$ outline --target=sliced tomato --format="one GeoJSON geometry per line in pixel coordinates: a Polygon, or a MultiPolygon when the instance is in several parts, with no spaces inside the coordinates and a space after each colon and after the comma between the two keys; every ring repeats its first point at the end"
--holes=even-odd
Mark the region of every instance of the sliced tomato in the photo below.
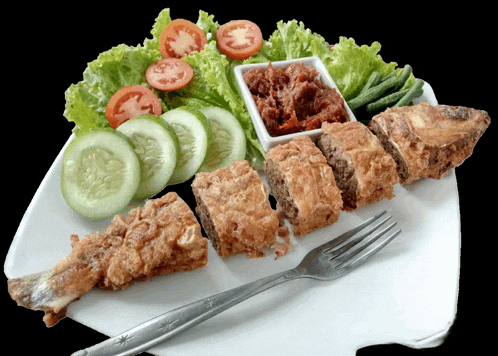
{"type": "Polygon", "coordinates": [[[193,70],[191,66],[180,58],[164,58],[157,61],[147,68],[146,77],[148,83],[153,87],[159,90],[166,91],[172,91],[177,90],[185,86],[193,77],[193,70]]]}
{"type": "Polygon", "coordinates": [[[150,89],[141,85],[129,85],[118,90],[110,99],[105,110],[105,115],[111,126],[115,129],[128,120],[143,114],[162,115],[162,107],[160,101],[150,89]]]}
{"type": "Polygon", "coordinates": [[[163,58],[172,57],[180,58],[186,55],[188,55],[195,51],[200,52],[207,43],[207,38],[205,33],[196,25],[188,20],[180,19],[175,19],[168,24],[161,33],[159,39],[159,48],[163,58]]]}
{"type": "Polygon", "coordinates": [[[262,33],[259,27],[253,22],[246,20],[234,20],[220,26],[216,34],[216,37],[219,50],[228,57],[236,59],[247,59],[253,54],[259,51],[263,42],[262,33]]]}

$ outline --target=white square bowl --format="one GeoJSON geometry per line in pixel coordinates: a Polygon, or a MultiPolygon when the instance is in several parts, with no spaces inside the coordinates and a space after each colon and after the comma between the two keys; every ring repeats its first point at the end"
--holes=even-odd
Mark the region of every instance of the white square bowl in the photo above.
{"type": "MultiPolygon", "coordinates": [[[[283,135],[274,137],[269,134],[257,108],[251,93],[244,80],[243,76],[246,71],[256,67],[260,67],[266,69],[268,68],[268,62],[260,63],[241,65],[235,67],[234,72],[241,93],[253,122],[258,138],[264,149],[266,151],[275,146],[289,142],[295,137],[307,135],[315,142],[322,133],[322,129],[303,131],[291,134],[283,135]]],[[[333,88],[337,87],[325,66],[318,56],[309,57],[282,61],[272,62],[273,68],[284,68],[293,63],[303,63],[306,65],[314,67],[320,75],[319,76],[320,80],[325,84],[333,88]]],[[[357,121],[351,110],[344,100],[345,108],[351,121],[357,121]]],[[[342,95],[338,89],[337,90],[342,98],[342,95]]]]}

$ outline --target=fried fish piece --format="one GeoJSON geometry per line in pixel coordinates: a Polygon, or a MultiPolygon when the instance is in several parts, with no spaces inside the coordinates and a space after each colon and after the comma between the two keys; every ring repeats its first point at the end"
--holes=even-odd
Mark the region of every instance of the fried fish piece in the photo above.
{"type": "Polygon", "coordinates": [[[127,218],[117,214],[108,228],[104,231],[92,233],[80,240],[77,235],[71,235],[72,250],[68,256],[57,264],[53,269],[14,279],[8,280],[8,290],[12,298],[21,306],[35,310],[42,310],[46,313],[43,319],[47,326],[52,326],[65,317],[68,304],[79,299],[93,288],[116,290],[127,288],[136,281],[143,280],[156,275],[188,270],[205,266],[207,262],[207,239],[201,235],[201,227],[189,206],[175,192],[170,192],[157,199],[151,199],[144,206],[131,209],[127,218]]]}
{"type": "Polygon", "coordinates": [[[323,134],[319,137],[317,145],[324,154],[333,171],[338,188],[342,191],[343,204],[343,211],[353,211],[365,205],[380,201],[385,198],[391,200],[394,196],[394,186],[399,180],[394,159],[386,152],[375,135],[363,124],[357,120],[344,123],[323,123],[322,128],[323,134]]]}
{"type": "Polygon", "coordinates": [[[397,164],[397,169],[401,184],[409,184],[421,178],[428,178],[439,179],[446,175],[451,169],[462,164],[464,160],[470,156],[478,140],[490,124],[490,117],[486,111],[459,106],[439,105],[433,106],[426,102],[415,105],[395,108],[391,108],[373,117],[368,126],[373,133],[377,136],[387,152],[392,155],[397,164]]]}
{"type": "Polygon", "coordinates": [[[246,160],[236,160],[229,166],[210,172],[198,172],[192,184],[192,188],[196,202],[196,211],[200,218],[203,227],[213,246],[222,258],[233,254],[244,253],[250,258],[264,257],[267,250],[275,245],[279,223],[276,211],[272,209],[268,196],[268,191],[261,178],[246,160]]]}
{"type": "Polygon", "coordinates": [[[340,190],[337,186],[333,172],[322,152],[307,135],[294,138],[288,143],[276,146],[268,151],[265,158],[265,170],[271,190],[270,194],[274,196],[292,226],[293,236],[302,236],[315,230],[333,224],[338,221],[343,204],[340,190]]]}

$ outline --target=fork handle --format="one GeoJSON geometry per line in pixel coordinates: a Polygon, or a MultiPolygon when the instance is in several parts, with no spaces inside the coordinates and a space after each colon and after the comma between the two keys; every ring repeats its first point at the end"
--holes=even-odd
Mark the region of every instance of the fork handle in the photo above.
{"type": "Polygon", "coordinates": [[[134,355],[143,352],[181,332],[185,331],[210,318],[249,298],[265,290],[284,282],[301,277],[300,271],[296,268],[272,275],[218,294],[197,301],[167,312],[107,340],[86,349],[75,352],[70,356],[119,356],[134,355]]]}

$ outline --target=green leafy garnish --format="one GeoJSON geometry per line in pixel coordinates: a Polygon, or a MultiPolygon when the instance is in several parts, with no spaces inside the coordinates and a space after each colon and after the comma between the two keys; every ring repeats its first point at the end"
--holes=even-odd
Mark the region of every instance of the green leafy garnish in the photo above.
{"type": "Polygon", "coordinates": [[[95,127],[110,127],[104,114],[107,103],[113,94],[122,87],[134,84],[140,84],[148,86],[145,76],[146,69],[153,63],[161,57],[159,51],[148,50],[141,46],[133,47],[121,44],[99,55],[97,59],[89,63],[83,74],[83,81],[71,86],[65,93],[66,103],[64,114],[67,120],[76,123],[73,131],[77,134],[84,132],[95,127]]]}
{"type": "MultiPolygon", "coordinates": [[[[395,70],[397,63],[393,62],[385,63],[379,54],[382,45],[375,41],[371,46],[363,45],[359,47],[352,38],[340,37],[339,42],[330,47],[330,43],[321,35],[313,32],[301,22],[294,20],[286,22],[281,21],[277,23],[277,28],[267,41],[263,45],[259,55],[248,59],[243,63],[250,63],[270,61],[279,61],[314,56],[320,57],[346,101],[359,92],[366,83],[372,72],[377,71],[385,75],[395,70]]],[[[413,85],[413,78],[406,86],[413,85]]]]}
{"type": "MultiPolygon", "coordinates": [[[[214,16],[201,10],[196,24],[207,34],[209,42],[201,52],[195,52],[183,58],[194,69],[194,77],[188,85],[181,89],[171,93],[165,93],[154,90],[160,100],[165,111],[184,105],[193,107],[218,106],[231,112],[241,123],[247,138],[247,159],[253,167],[261,168],[265,153],[257,138],[249,113],[241,96],[234,76],[233,67],[239,64],[286,60],[314,56],[318,56],[324,63],[346,101],[355,97],[366,83],[372,72],[377,71],[384,76],[393,71],[399,75],[400,70],[395,62],[385,63],[378,53],[381,47],[378,42],[360,46],[351,38],[340,37],[338,43],[333,44],[332,50],[323,36],[313,32],[302,23],[295,20],[277,23],[277,27],[268,40],[264,40],[260,52],[243,61],[231,59],[220,53],[216,43],[216,33],[220,25],[214,20],[214,16]]],[[[70,86],[65,94],[66,102],[64,114],[67,120],[75,123],[74,131],[77,135],[94,128],[110,127],[104,114],[107,103],[111,96],[123,86],[137,84],[148,86],[145,76],[146,69],[153,63],[162,58],[159,49],[159,37],[164,28],[171,22],[170,8],[161,11],[155,20],[150,31],[152,38],[146,38],[142,44],[134,47],[122,44],[100,54],[97,59],[89,63],[83,74],[83,80],[70,86]]],[[[410,88],[414,82],[413,74],[402,89],[410,88]]]]}

